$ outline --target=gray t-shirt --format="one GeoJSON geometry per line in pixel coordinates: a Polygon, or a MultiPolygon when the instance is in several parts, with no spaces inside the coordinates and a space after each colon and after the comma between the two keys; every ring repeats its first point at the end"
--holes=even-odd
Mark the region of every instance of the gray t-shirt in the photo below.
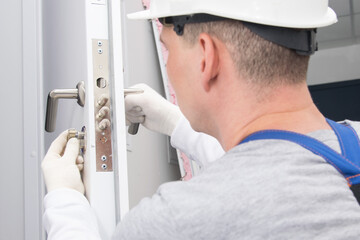
{"type": "MultiPolygon", "coordinates": [[[[360,239],[360,207],[349,188],[345,179],[337,170],[320,157],[294,143],[282,140],[259,140],[236,146],[217,161],[210,164],[197,176],[186,182],[174,182],[163,184],[152,198],[143,199],[140,204],[131,210],[122,222],[118,226],[113,239],[116,239],[216,239],[360,239]]],[[[340,148],[335,133],[330,130],[320,130],[309,134],[340,153],[340,148]]],[[[350,122],[355,129],[360,133],[360,123],[350,122]]]]}

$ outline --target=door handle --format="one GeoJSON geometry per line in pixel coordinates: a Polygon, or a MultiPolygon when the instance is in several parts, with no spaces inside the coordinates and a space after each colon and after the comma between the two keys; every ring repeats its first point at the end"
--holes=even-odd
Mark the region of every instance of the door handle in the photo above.
{"type": "MultiPolygon", "coordinates": [[[[136,135],[138,131],[139,127],[139,123],[131,123],[129,127],[128,128],[128,133],[132,135],[136,135]]],[[[145,91],[141,89],[137,89],[127,88],[128,89],[124,89],[124,96],[131,94],[139,94],[144,92],[145,91]]]]}
{"type": "Polygon", "coordinates": [[[53,132],[55,129],[57,112],[58,104],[58,99],[77,99],[78,104],[82,107],[84,106],[85,102],[85,85],[83,81],[82,81],[77,84],[76,89],[55,89],[49,92],[47,102],[46,118],[45,125],[45,130],[48,132],[53,132]]]}
{"type": "Polygon", "coordinates": [[[128,133],[132,135],[136,135],[138,131],[139,127],[139,123],[131,123],[129,127],[128,128],[128,133]]]}

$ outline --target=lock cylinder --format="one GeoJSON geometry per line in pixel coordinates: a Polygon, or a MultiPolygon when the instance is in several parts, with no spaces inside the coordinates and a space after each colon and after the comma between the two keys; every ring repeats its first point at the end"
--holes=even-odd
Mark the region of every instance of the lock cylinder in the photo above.
{"type": "Polygon", "coordinates": [[[82,131],[78,131],[75,129],[70,129],[68,130],[67,141],[72,138],[77,138],[79,141],[79,146],[81,154],[83,154],[85,151],[85,146],[86,146],[85,142],[86,138],[85,127],[84,128],[83,126],[82,131]]]}

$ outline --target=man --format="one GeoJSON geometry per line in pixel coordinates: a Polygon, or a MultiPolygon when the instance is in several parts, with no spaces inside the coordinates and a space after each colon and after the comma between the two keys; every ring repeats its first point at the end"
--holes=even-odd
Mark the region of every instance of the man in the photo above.
{"type": "MultiPolygon", "coordinates": [[[[146,19],[159,18],[164,25],[161,39],[169,52],[167,69],[170,81],[175,90],[180,108],[194,130],[208,134],[216,138],[226,152],[224,156],[205,167],[201,174],[186,182],[173,182],[162,185],[153,197],[142,200],[139,205],[133,208],[117,228],[113,239],[357,239],[360,234],[360,208],[353,193],[349,187],[356,176],[347,177],[336,165],[331,165],[333,159],[318,153],[316,144],[340,156],[343,149],[357,141],[341,141],[343,132],[337,130],[339,124],[326,120],[313,103],[306,84],[306,74],[309,57],[316,49],[314,29],[337,22],[335,14],[327,5],[327,1],[299,0],[254,0],[250,1],[240,0],[207,1],[203,0],[157,0],[152,2],[150,10],[134,14],[131,18],[146,19]],[[273,139],[276,133],[294,136],[311,141],[309,145],[281,139],[273,139]],[[263,133],[270,134],[272,138],[264,139],[263,133]]],[[[53,209],[46,207],[45,219],[51,219],[47,231],[55,234],[52,226],[58,226],[57,236],[68,230],[66,224],[56,224],[55,211],[64,219],[71,216],[67,209],[78,209],[91,220],[91,214],[81,193],[81,183],[78,179],[70,184],[57,186],[49,198],[68,194],[68,198],[79,198],[67,207],[57,208],[55,201],[45,199],[45,204],[51,202],[53,209]],[[66,187],[79,190],[64,190],[59,187],[66,187]]],[[[54,155],[60,154],[67,141],[54,143],[43,163],[45,179],[52,190],[51,176],[47,176],[47,167],[58,162],[54,155]]],[[[76,154],[68,154],[76,142],[69,142],[62,159],[72,158],[74,170],[76,154]]],[[[349,126],[342,126],[350,131],[360,132],[360,123],[347,121],[349,126]]]]}

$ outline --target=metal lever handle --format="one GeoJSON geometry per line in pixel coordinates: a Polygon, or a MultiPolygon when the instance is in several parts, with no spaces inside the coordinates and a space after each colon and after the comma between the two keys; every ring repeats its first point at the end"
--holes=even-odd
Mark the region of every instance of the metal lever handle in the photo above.
{"type": "MultiPolygon", "coordinates": [[[[139,123],[131,123],[129,127],[128,128],[128,133],[132,135],[136,135],[138,131],[139,127],[139,123]]],[[[139,94],[144,92],[145,91],[141,89],[137,89],[127,88],[128,89],[124,89],[124,94],[125,96],[131,94],[139,94]]]]}
{"type": "Polygon", "coordinates": [[[128,133],[132,135],[136,135],[138,131],[139,127],[139,123],[131,123],[129,127],[128,128],[128,133]]]}
{"type": "Polygon", "coordinates": [[[77,99],[78,104],[83,107],[85,103],[85,85],[83,81],[82,81],[77,84],[76,89],[55,89],[50,92],[49,91],[47,102],[46,119],[45,126],[45,130],[48,132],[53,132],[55,129],[57,112],[58,104],[58,99],[77,99]]]}

